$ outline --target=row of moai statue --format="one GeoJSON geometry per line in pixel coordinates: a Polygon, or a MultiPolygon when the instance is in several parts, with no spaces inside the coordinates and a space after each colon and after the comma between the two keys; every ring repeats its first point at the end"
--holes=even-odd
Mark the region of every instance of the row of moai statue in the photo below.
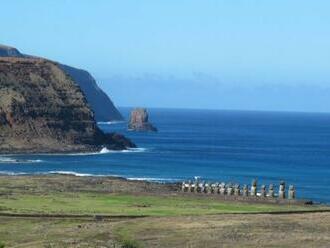
{"type": "MultiPolygon", "coordinates": [[[[270,184],[268,188],[268,193],[265,185],[261,185],[260,192],[257,192],[257,180],[253,180],[251,185],[250,192],[247,185],[244,185],[242,189],[238,183],[234,185],[230,183],[229,184],[221,183],[210,183],[200,182],[197,180],[193,182],[190,181],[182,183],[182,192],[193,192],[213,194],[227,195],[242,196],[249,197],[247,196],[264,197],[275,198],[276,196],[274,186],[273,184],[270,184]]],[[[279,186],[278,197],[280,199],[285,199],[286,197],[285,187],[285,183],[286,182],[282,181],[279,186]]],[[[296,197],[295,187],[292,185],[290,185],[288,191],[288,199],[295,199],[296,197]]]]}

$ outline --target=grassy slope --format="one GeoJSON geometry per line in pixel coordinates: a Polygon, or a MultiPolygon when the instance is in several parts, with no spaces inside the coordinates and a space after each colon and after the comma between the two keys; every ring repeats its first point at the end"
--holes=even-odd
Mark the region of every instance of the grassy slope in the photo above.
{"type": "Polygon", "coordinates": [[[295,247],[299,248],[304,247],[329,247],[330,241],[330,213],[316,213],[314,214],[270,215],[265,214],[251,215],[238,214],[240,215],[202,216],[179,217],[157,218],[148,218],[143,221],[131,220],[116,225],[115,231],[115,236],[120,238],[120,240],[131,240],[142,247],[163,247],[167,248],[176,247],[187,247],[191,248],[196,247],[214,248],[223,247],[295,247]]]}
{"type": "Polygon", "coordinates": [[[310,207],[287,205],[253,204],[244,203],[226,202],[214,200],[210,200],[206,198],[196,198],[185,196],[166,196],[144,195],[116,194],[94,193],[81,193],[53,193],[45,195],[21,194],[0,198],[0,213],[31,213],[58,214],[94,214],[117,215],[134,215],[157,216],[199,215],[204,214],[234,213],[283,211],[298,210],[310,210],[317,209],[320,207],[310,207]]]}
{"type": "Polygon", "coordinates": [[[216,200],[208,197],[195,197],[187,195],[175,195],[161,191],[159,196],[159,186],[127,181],[111,179],[94,179],[58,176],[51,177],[0,177],[0,213],[78,214],[87,215],[101,214],[112,215],[134,215],[151,216],[143,219],[116,220],[96,222],[90,219],[13,218],[0,217],[0,241],[4,242],[7,247],[112,247],[117,242],[128,243],[143,247],[219,247],[220,242],[224,247],[275,246],[276,242],[285,247],[289,245],[295,247],[309,247],[312,243],[322,247],[330,241],[330,213],[275,215],[263,214],[249,215],[241,214],[233,215],[229,213],[241,213],[281,211],[314,210],[327,208],[319,206],[308,206],[240,203],[236,202],[216,200]],[[229,215],[216,215],[225,212],[229,215]],[[146,194],[145,189],[151,190],[146,194]]]}
{"type": "Polygon", "coordinates": [[[0,217],[0,239],[5,245],[5,247],[14,247],[35,248],[56,247],[60,248],[67,247],[113,247],[116,242],[112,234],[112,231],[114,224],[110,222],[97,222],[75,219],[63,220],[37,219],[39,218],[32,219],[12,218],[0,217]]]}
{"type": "Polygon", "coordinates": [[[240,214],[187,216],[173,217],[151,217],[114,222],[110,221],[103,221],[99,222],[75,219],[66,220],[34,219],[20,219],[0,217],[0,239],[9,247],[39,248],[46,247],[121,247],[118,243],[128,243],[133,244],[137,247],[162,247],[166,248],[181,247],[197,248],[202,247],[288,247],[329,247],[330,239],[330,213],[314,213],[312,214],[272,215],[265,214],[249,215],[240,214]]]}

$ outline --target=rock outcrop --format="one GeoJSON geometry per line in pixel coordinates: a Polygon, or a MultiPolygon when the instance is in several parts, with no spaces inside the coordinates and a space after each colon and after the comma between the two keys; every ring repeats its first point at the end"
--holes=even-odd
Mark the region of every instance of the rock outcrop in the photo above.
{"type": "Polygon", "coordinates": [[[157,130],[149,121],[149,116],[147,110],[143,108],[135,108],[137,109],[133,109],[131,113],[129,122],[128,126],[128,130],[131,131],[151,131],[156,132],[157,130]]]}
{"type": "Polygon", "coordinates": [[[61,153],[72,152],[100,151],[103,147],[118,150],[136,146],[122,135],[116,134],[105,134],[98,127],[95,121],[93,112],[88,104],[84,95],[79,86],[61,68],[58,64],[44,59],[34,58],[21,58],[8,57],[4,58],[0,58],[0,153],[48,153],[59,152],[61,153]]]}
{"type": "MultiPolygon", "coordinates": [[[[87,100],[95,114],[95,119],[99,122],[116,121],[123,120],[123,117],[114,105],[110,98],[100,89],[96,83],[95,79],[86,71],[62,64],[58,64],[80,87],[84,94],[87,100]]],[[[7,46],[0,45],[0,57],[9,57],[32,58],[38,58],[33,56],[27,55],[21,53],[15,48],[7,46]]]]}

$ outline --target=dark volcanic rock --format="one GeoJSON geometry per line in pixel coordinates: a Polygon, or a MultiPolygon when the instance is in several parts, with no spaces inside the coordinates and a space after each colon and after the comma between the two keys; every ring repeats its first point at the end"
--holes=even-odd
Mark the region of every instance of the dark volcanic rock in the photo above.
{"type": "MultiPolygon", "coordinates": [[[[122,116],[108,96],[100,89],[96,83],[95,79],[86,71],[65,65],[58,65],[79,85],[92,109],[94,112],[96,121],[101,122],[114,121],[123,120],[122,116]]],[[[19,52],[16,48],[0,45],[0,57],[9,57],[32,58],[38,58],[32,56],[23,54],[19,52]]]]}
{"type": "Polygon", "coordinates": [[[128,126],[128,130],[133,131],[151,131],[155,132],[158,130],[149,122],[149,118],[147,110],[143,108],[137,108],[133,110],[132,110],[129,123],[128,126]]]}
{"type": "Polygon", "coordinates": [[[0,153],[65,152],[74,152],[97,151],[105,147],[109,149],[123,149],[136,146],[131,141],[120,135],[116,134],[105,134],[98,128],[94,118],[94,114],[87,103],[86,98],[76,83],[55,63],[44,59],[32,58],[19,58],[8,57],[4,58],[0,58],[0,153]]]}

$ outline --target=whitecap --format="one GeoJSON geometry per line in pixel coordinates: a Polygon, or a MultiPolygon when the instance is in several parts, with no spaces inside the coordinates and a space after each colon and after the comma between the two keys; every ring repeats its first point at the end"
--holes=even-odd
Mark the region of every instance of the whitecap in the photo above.
{"type": "Polygon", "coordinates": [[[116,124],[125,123],[125,121],[110,121],[106,122],[97,122],[97,124],[102,125],[111,125],[116,124]]]}
{"type": "Polygon", "coordinates": [[[177,181],[176,179],[170,178],[157,178],[149,177],[151,178],[147,177],[129,177],[126,179],[130,180],[145,181],[151,181],[158,182],[171,181],[169,182],[177,181]]]}
{"type": "Polygon", "coordinates": [[[0,171],[0,176],[1,174],[4,175],[8,175],[12,176],[19,175],[27,175],[28,173],[21,172],[17,172],[5,171],[0,171]]]}
{"type": "Polygon", "coordinates": [[[43,174],[54,174],[67,175],[82,176],[80,177],[87,176],[96,176],[96,175],[85,173],[79,173],[71,171],[50,171],[46,173],[43,174]]]}
{"type": "Polygon", "coordinates": [[[143,148],[141,147],[139,148],[128,148],[127,150],[123,150],[120,152],[146,152],[150,149],[147,148],[143,148]]]}
{"type": "Polygon", "coordinates": [[[34,159],[20,159],[8,157],[0,157],[0,163],[16,163],[14,164],[19,163],[40,163],[45,161],[38,159],[32,160],[34,159]]]}

